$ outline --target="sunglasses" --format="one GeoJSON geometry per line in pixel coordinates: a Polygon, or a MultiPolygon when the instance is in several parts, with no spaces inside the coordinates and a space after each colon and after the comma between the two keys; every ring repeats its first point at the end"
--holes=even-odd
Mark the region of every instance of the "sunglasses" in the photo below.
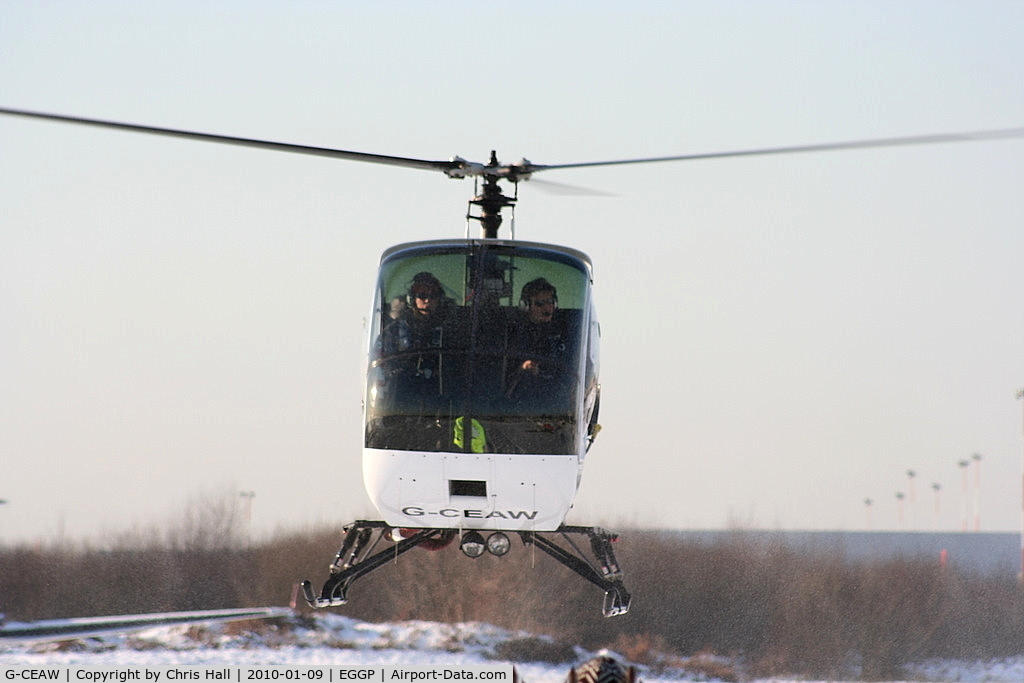
{"type": "Polygon", "coordinates": [[[426,300],[439,298],[440,294],[439,292],[432,290],[418,290],[413,292],[413,296],[418,299],[426,300]]]}

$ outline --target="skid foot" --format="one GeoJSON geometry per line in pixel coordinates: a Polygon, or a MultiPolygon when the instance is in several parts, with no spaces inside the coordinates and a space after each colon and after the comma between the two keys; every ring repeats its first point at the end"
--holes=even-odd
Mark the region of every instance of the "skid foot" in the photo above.
{"type": "Polygon", "coordinates": [[[619,585],[605,592],[602,610],[605,617],[609,617],[622,615],[628,613],[631,603],[631,596],[623,586],[619,585]]]}

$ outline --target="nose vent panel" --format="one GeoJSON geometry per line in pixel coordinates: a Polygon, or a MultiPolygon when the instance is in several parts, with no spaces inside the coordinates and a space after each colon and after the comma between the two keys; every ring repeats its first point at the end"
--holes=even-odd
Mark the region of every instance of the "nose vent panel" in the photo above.
{"type": "Polygon", "coordinates": [[[449,496],[456,496],[480,497],[487,498],[486,482],[474,480],[449,480],[449,496]]]}

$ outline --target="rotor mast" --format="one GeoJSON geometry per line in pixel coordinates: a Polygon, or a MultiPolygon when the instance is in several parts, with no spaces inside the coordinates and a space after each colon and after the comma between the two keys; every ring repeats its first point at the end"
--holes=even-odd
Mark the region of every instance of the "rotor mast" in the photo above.
{"type": "Polygon", "coordinates": [[[496,155],[496,151],[492,150],[489,163],[482,172],[483,180],[482,192],[469,201],[470,206],[477,206],[481,209],[479,215],[472,214],[471,209],[467,214],[467,219],[477,220],[481,225],[483,239],[497,239],[499,229],[503,221],[501,210],[506,207],[514,207],[517,198],[504,195],[498,183],[500,176],[499,171],[504,169],[506,178],[515,183],[518,179],[510,175],[507,170],[500,167],[496,155]]]}

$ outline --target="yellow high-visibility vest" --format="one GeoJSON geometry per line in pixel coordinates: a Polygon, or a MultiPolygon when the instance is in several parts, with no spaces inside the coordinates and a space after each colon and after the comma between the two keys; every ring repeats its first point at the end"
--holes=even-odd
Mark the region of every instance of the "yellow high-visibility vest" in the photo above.
{"type": "MultiPolygon", "coordinates": [[[[485,430],[479,421],[474,418],[471,421],[471,441],[470,445],[472,453],[484,453],[486,449],[486,441],[485,430]]],[[[464,417],[460,416],[455,420],[454,427],[453,443],[460,451],[464,446],[464,417]]]]}

